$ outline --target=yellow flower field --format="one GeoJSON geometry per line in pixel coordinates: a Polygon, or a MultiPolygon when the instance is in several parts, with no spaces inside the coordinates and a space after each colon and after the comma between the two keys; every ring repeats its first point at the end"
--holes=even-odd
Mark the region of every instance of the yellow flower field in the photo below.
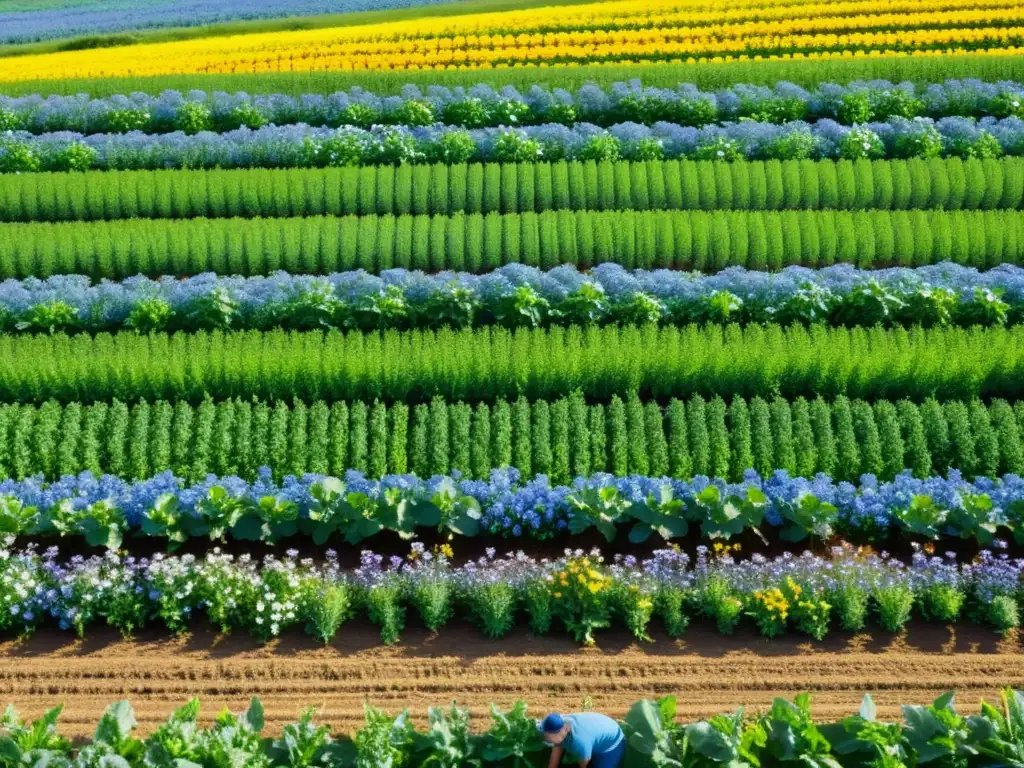
{"type": "Polygon", "coordinates": [[[1013,0],[905,0],[823,3],[800,0],[731,0],[682,4],[680,0],[624,1],[306,31],[229,36],[22,57],[0,77],[6,81],[62,78],[288,71],[400,70],[475,68],[583,63],[762,58],[823,55],[843,57],[867,53],[1013,49],[1024,43],[1024,8],[1013,0]]]}

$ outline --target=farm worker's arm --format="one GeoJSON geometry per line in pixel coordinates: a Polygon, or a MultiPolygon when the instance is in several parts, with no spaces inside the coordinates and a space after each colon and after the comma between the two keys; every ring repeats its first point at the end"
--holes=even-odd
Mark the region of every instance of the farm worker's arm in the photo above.
{"type": "Polygon", "coordinates": [[[551,755],[549,761],[548,768],[558,768],[565,751],[563,747],[559,746],[553,746],[551,755]]]}

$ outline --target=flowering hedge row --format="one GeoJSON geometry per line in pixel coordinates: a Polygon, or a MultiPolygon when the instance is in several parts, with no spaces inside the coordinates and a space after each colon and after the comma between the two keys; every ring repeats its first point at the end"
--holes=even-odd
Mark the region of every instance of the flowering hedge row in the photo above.
{"type": "Polygon", "coordinates": [[[259,94],[165,90],[159,96],[137,93],[92,99],[88,94],[11,97],[0,95],[0,131],[24,130],[36,134],[68,130],[84,134],[138,131],[149,133],[220,131],[299,123],[315,126],[431,125],[435,123],[471,128],[557,123],[570,125],[580,120],[600,125],[628,122],[650,125],[659,121],[699,127],[719,121],[751,120],[776,123],[827,118],[849,125],[887,120],[892,117],[1024,117],[1024,85],[1010,81],[951,80],[918,86],[908,82],[896,84],[884,80],[854,81],[845,86],[825,82],[810,91],[782,80],[773,86],[738,84],[715,91],[702,91],[690,83],[670,88],[643,87],[639,80],[613,83],[605,88],[590,83],[573,92],[534,85],[523,94],[511,85],[496,90],[486,85],[450,88],[436,84],[424,90],[409,84],[397,96],[381,96],[357,87],[325,95],[259,94]]]}
{"type": "Polygon", "coordinates": [[[427,273],[396,268],[374,276],[361,270],[317,276],[277,272],[267,277],[222,277],[210,272],[182,279],[166,275],[154,280],[138,276],[119,282],[92,283],[86,275],[67,274],[0,282],[0,330],[32,332],[136,330],[140,331],[286,327],[378,329],[441,326],[465,327],[498,324],[508,327],[653,322],[673,324],[700,323],[794,323],[856,326],[893,325],[999,325],[1024,323],[1024,268],[1003,264],[986,272],[949,263],[913,269],[861,270],[845,264],[817,270],[789,266],[776,273],[756,272],[737,267],[709,275],[666,270],[629,270],[607,262],[586,273],[568,265],[546,271],[520,264],[507,264],[483,275],[460,272],[427,273]]]}
{"type": "Polygon", "coordinates": [[[848,127],[827,118],[814,123],[795,120],[780,124],[753,121],[694,127],[659,121],[649,127],[634,123],[618,123],[605,129],[589,123],[549,124],[519,128],[465,129],[442,125],[420,127],[390,126],[323,128],[302,124],[237,129],[226,132],[147,134],[135,131],[124,134],[49,133],[39,136],[16,130],[0,137],[0,172],[115,170],[152,168],[276,168],[486,162],[514,163],[556,160],[653,160],[677,158],[704,160],[845,158],[850,159],[958,157],[981,159],[1024,154],[1024,120],[1018,117],[975,119],[951,117],[934,121],[929,118],[897,118],[848,127]]]}
{"type": "Polygon", "coordinates": [[[637,162],[562,161],[513,164],[446,164],[307,169],[129,171],[114,173],[0,175],[0,220],[28,222],[157,218],[358,215],[545,212],[549,210],[820,209],[1020,209],[1024,203],[1024,158],[980,159],[948,158],[897,160],[752,161],[723,164],[710,161],[672,160],[637,162]]]}
{"type": "MultiPolygon", "coordinates": [[[[329,765],[335,768],[376,768],[380,766],[427,765],[445,768],[514,766],[518,768],[540,768],[551,756],[542,739],[538,721],[527,716],[527,705],[519,699],[506,711],[490,706],[491,727],[484,733],[473,733],[469,711],[452,703],[449,708],[429,707],[425,732],[412,726],[407,709],[395,717],[364,703],[366,724],[350,735],[331,736],[329,726],[316,723],[312,706],[296,722],[285,725],[280,739],[262,735],[265,723],[263,703],[254,696],[243,713],[221,712],[209,728],[197,723],[201,703],[195,698],[172,713],[167,722],[143,740],[132,735],[138,723],[127,699],[108,705],[89,744],[76,748],[58,733],[57,722],[63,707],[57,706],[32,723],[23,721],[12,706],[4,723],[3,749],[22,764],[42,754],[47,766],[148,766],[153,763],[142,755],[176,755],[176,766],[221,766],[226,753],[248,768],[303,768],[308,765],[329,765]]],[[[906,723],[883,723],[876,720],[876,707],[870,695],[865,695],[858,713],[835,723],[817,723],[812,719],[809,695],[800,693],[792,702],[777,697],[767,711],[750,719],[743,710],[686,725],[676,723],[676,699],[671,696],[634,703],[620,724],[625,737],[627,765],[636,768],[665,768],[669,766],[770,765],[779,753],[794,757],[790,761],[843,768],[864,765],[865,755],[900,765],[923,764],[926,756],[939,755],[933,762],[965,753],[972,756],[971,766],[1003,766],[1020,755],[1019,735],[1024,694],[1004,688],[999,707],[982,702],[981,714],[965,717],[957,712],[952,691],[926,706],[903,705],[906,723]]]]}
{"type": "Polygon", "coordinates": [[[435,216],[360,216],[271,219],[205,219],[11,224],[0,228],[0,277],[47,277],[54,274],[82,274],[97,279],[121,279],[137,275],[193,275],[211,271],[224,275],[261,275],[283,270],[303,275],[362,269],[374,273],[395,268],[429,271],[488,272],[508,263],[551,269],[563,263],[588,268],[595,264],[616,263],[630,269],[674,268],[716,272],[731,266],[774,271],[789,265],[815,267],[847,262],[864,269],[920,266],[950,261],[982,268],[1024,263],[1024,210],[973,211],[567,211],[537,213],[435,216]]]}
{"type": "Polygon", "coordinates": [[[559,398],[577,390],[594,402],[636,390],[644,398],[688,397],[693,394],[731,396],[833,397],[840,394],[867,399],[961,399],[1002,397],[1012,401],[1024,393],[1024,326],[981,328],[842,328],[732,324],[695,326],[586,326],[508,329],[501,327],[372,333],[258,331],[87,335],[0,335],[0,402],[27,402],[155,398],[199,401],[208,395],[216,399],[235,397],[380,400],[413,404],[439,395],[455,400],[492,402],[499,398],[559,398]]]}
{"type": "Polygon", "coordinates": [[[438,399],[415,406],[358,401],[270,403],[251,399],[203,402],[195,407],[184,401],[82,404],[0,405],[0,478],[42,477],[51,480],[85,471],[141,480],[169,469],[188,482],[200,482],[211,473],[255,480],[262,466],[270,466],[275,477],[313,473],[342,475],[351,468],[374,478],[411,472],[421,478],[458,472],[462,477],[486,480],[494,467],[515,467],[523,477],[546,475],[557,485],[597,472],[690,478],[706,474],[738,481],[750,466],[766,477],[779,467],[794,476],[830,475],[841,481],[855,481],[864,473],[889,481],[906,468],[920,478],[957,469],[967,477],[1024,474],[1024,405],[997,400],[987,406],[979,401],[866,402],[839,396],[834,402],[752,398],[671,400],[664,408],[655,402],[643,402],[633,393],[622,399],[613,395],[609,404],[588,404],[579,393],[560,399],[469,404],[438,399]]]}
{"type": "Polygon", "coordinates": [[[494,469],[487,481],[442,476],[388,475],[377,481],[351,469],[340,478],[313,474],[287,475],[279,485],[268,468],[261,468],[255,481],[211,475],[191,485],[168,471],[137,482],[85,472],[49,483],[38,477],[0,482],[3,530],[13,535],[84,537],[91,546],[119,549],[126,535],[156,537],[174,548],[190,538],[275,541],[302,533],[318,545],[335,538],[355,545],[383,531],[398,532],[405,539],[426,528],[460,537],[484,534],[545,539],[557,533],[578,534],[593,527],[610,541],[628,528],[630,541],[641,542],[653,536],[668,540],[686,535],[691,525],[706,538],[728,539],[750,530],[792,541],[830,537],[837,529],[856,536],[901,532],[931,540],[955,536],[990,545],[997,536],[1024,532],[1024,481],[1017,475],[966,481],[958,471],[918,480],[905,471],[890,482],[880,482],[872,475],[863,475],[857,485],[818,474],[813,479],[793,478],[783,469],[763,479],[751,469],[738,484],[699,476],[690,481],[635,475],[620,477],[602,473],[577,478],[567,485],[551,485],[546,475],[524,480],[515,468],[494,469]]]}
{"type": "Polygon", "coordinates": [[[283,560],[268,554],[262,562],[213,552],[204,557],[159,555],[147,560],[113,554],[61,561],[54,552],[0,550],[0,632],[25,635],[52,620],[82,636],[102,622],[128,635],[154,623],[180,633],[204,619],[224,631],[245,631],[263,642],[300,627],[329,644],[344,621],[359,613],[380,627],[384,643],[398,642],[410,607],[431,631],[439,631],[455,613],[470,619],[488,638],[503,636],[524,619],[533,633],[546,634],[560,624],[580,642],[593,645],[596,631],[615,622],[641,640],[650,640],[649,626],[656,615],[672,637],[682,634],[693,617],[708,617],[722,633],[732,634],[742,623],[757,627],[768,638],[793,629],[821,641],[830,630],[861,631],[870,623],[888,632],[901,630],[914,613],[934,622],[975,621],[1003,632],[1019,625],[1019,602],[1024,594],[1021,562],[985,551],[975,562],[959,564],[951,554],[941,559],[918,552],[910,563],[836,546],[827,558],[810,554],[736,560],[730,546],[700,547],[695,562],[677,549],[658,549],[646,560],[620,556],[606,564],[599,551],[566,550],[561,558],[536,560],[518,552],[497,557],[495,550],[455,568],[450,545],[429,551],[414,541],[409,556],[385,558],[364,549],[359,569],[343,571],[331,549],[321,563],[290,552],[283,560]]]}

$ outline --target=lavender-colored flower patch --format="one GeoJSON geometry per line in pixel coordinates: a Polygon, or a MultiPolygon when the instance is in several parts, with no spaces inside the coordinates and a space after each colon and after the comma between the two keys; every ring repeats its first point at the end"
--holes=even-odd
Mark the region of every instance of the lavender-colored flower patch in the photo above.
{"type": "Polygon", "coordinates": [[[58,38],[105,34],[160,27],[195,26],[231,21],[291,17],[422,6],[440,3],[449,0],[107,0],[102,3],[64,3],[63,7],[0,13],[0,43],[20,43],[58,38]]]}

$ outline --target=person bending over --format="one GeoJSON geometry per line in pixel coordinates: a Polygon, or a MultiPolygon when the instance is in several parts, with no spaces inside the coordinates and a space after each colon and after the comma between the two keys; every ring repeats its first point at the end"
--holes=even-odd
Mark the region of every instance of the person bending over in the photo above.
{"type": "Polygon", "coordinates": [[[588,712],[566,715],[551,713],[545,717],[541,725],[545,742],[553,748],[548,768],[557,768],[565,754],[578,762],[580,768],[619,768],[625,753],[625,740],[622,730],[616,721],[603,714],[588,712]]]}

